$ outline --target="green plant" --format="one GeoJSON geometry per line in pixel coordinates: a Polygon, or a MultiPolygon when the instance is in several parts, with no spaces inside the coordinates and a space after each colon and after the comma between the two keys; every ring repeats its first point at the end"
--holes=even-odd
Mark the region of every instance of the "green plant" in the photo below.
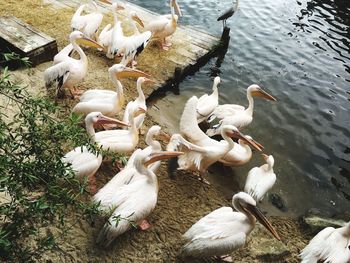
{"type": "Polygon", "coordinates": [[[90,220],[98,213],[98,207],[90,202],[85,196],[86,180],[82,182],[75,179],[74,174],[69,165],[63,163],[61,159],[66,150],[81,145],[89,145],[91,150],[96,150],[93,145],[89,144],[89,138],[85,130],[78,125],[81,121],[80,117],[73,115],[62,118],[65,113],[61,108],[45,98],[34,97],[29,94],[25,88],[12,82],[8,71],[6,67],[0,73],[0,172],[0,195],[5,196],[0,203],[0,260],[10,261],[29,262],[37,260],[43,252],[58,248],[60,237],[66,234],[70,227],[66,223],[67,213],[71,210],[80,211],[83,218],[90,220]],[[48,225],[62,226],[61,233],[54,233],[38,230],[48,225]]]}

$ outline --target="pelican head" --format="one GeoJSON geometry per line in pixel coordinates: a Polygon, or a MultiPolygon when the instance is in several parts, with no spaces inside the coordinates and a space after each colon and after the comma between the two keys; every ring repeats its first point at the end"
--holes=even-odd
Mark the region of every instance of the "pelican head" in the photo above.
{"type": "Polygon", "coordinates": [[[156,83],[154,81],[148,78],[144,77],[139,77],[137,80],[137,84],[150,83],[156,83]]]}
{"type": "Polygon", "coordinates": [[[224,125],[221,130],[222,135],[225,134],[230,137],[239,139],[248,144],[254,148],[259,151],[262,151],[262,145],[258,143],[253,140],[248,138],[239,131],[238,128],[232,125],[224,125]]]}
{"type": "Polygon", "coordinates": [[[272,167],[274,166],[274,157],[271,155],[262,154],[263,159],[264,159],[269,166],[272,167]]]}
{"type": "Polygon", "coordinates": [[[105,116],[100,112],[90,112],[85,118],[85,123],[87,127],[92,124],[94,125],[101,124],[118,124],[124,126],[129,126],[128,124],[122,121],[120,121],[116,119],[105,116]]]}
{"type": "Polygon", "coordinates": [[[182,17],[182,13],[180,8],[176,0],[170,0],[170,6],[174,8],[179,16],[182,17]]]}
{"type": "Polygon", "coordinates": [[[99,49],[103,49],[103,47],[95,41],[87,37],[81,32],[76,30],[71,33],[69,37],[71,43],[75,42],[79,45],[82,45],[92,47],[99,49]]]}
{"type": "Polygon", "coordinates": [[[134,78],[141,77],[150,77],[150,75],[142,71],[124,66],[123,64],[114,64],[113,66],[108,69],[110,75],[117,78],[117,79],[121,78],[134,77],[134,78]]]}
{"type": "Polygon", "coordinates": [[[132,20],[133,20],[137,23],[138,23],[143,29],[144,25],[142,21],[138,15],[137,15],[135,11],[131,11],[133,12],[130,12],[130,16],[132,20]]]}
{"type": "Polygon", "coordinates": [[[218,86],[216,85],[220,84],[221,80],[222,79],[218,76],[214,78],[213,86],[218,86]]]}
{"type": "Polygon", "coordinates": [[[275,101],[277,100],[271,95],[265,91],[260,87],[256,84],[252,84],[254,85],[250,85],[247,89],[247,92],[251,94],[253,96],[258,97],[262,97],[268,100],[275,101]]]}
{"type": "Polygon", "coordinates": [[[233,196],[232,201],[233,206],[236,210],[241,212],[247,214],[253,215],[274,237],[280,241],[282,240],[277,232],[268,220],[256,205],[256,201],[248,194],[244,192],[239,192],[233,196]]]}

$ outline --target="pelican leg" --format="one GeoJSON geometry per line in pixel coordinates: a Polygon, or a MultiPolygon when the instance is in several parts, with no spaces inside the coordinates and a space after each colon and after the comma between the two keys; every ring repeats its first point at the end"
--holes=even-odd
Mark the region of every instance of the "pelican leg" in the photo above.
{"type": "Polygon", "coordinates": [[[164,44],[167,48],[168,47],[172,46],[172,43],[171,42],[167,42],[166,38],[164,38],[164,44]]]}
{"type": "Polygon", "coordinates": [[[233,262],[233,260],[231,256],[230,255],[226,255],[224,256],[216,256],[215,259],[219,261],[229,262],[233,262]]]}
{"type": "Polygon", "coordinates": [[[140,229],[140,230],[144,231],[150,228],[151,226],[151,224],[145,219],[144,219],[140,221],[138,225],[140,229]]]}
{"type": "Polygon", "coordinates": [[[198,179],[205,184],[210,185],[210,182],[208,181],[204,178],[204,173],[206,172],[199,172],[199,176],[198,179]]]}
{"type": "Polygon", "coordinates": [[[91,194],[95,194],[97,191],[96,180],[95,175],[93,175],[88,178],[89,190],[91,194]]]}
{"type": "Polygon", "coordinates": [[[136,62],[133,58],[131,62],[131,67],[134,69],[136,67],[137,63],[137,60],[136,62]]]}
{"type": "Polygon", "coordinates": [[[161,48],[166,51],[170,49],[169,48],[165,43],[165,39],[166,38],[162,39],[160,43],[161,43],[161,48]]]}

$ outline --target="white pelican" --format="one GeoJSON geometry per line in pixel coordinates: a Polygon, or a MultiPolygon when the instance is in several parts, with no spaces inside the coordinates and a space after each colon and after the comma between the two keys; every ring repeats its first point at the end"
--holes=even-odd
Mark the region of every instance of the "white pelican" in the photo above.
{"type": "MultiPolygon", "coordinates": [[[[129,77],[150,76],[142,71],[126,67],[121,64],[116,64],[108,69],[111,80],[116,87],[116,91],[109,90],[95,89],[89,90],[84,92],[80,98],[80,102],[73,108],[73,112],[81,113],[86,115],[91,112],[96,111],[100,112],[105,115],[110,116],[114,116],[121,111],[124,106],[125,102],[123,87],[119,79],[129,77]]],[[[128,121],[128,118],[125,120],[128,121]]]]}
{"type": "MultiPolygon", "coordinates": [[[[102,158],[101,154],[92,152],[85,146],[79,146],[74,149],[63,156],[62,160],[63,162],[71,164],[71,167],[75,174],[78,179],[82,179],[85,177],[89,179],[91,190],[93,191],[95,190],[94,179],[94,175],[99,168],[102,162],[102,158]]],[[[94,112],[86,116],[85,121],[86,128],[88,132],[93,129],[93,125],[110,123],[123,124],[117,120],[109,118],[98,112],[94,112]]],[[[91,137],[92,142],[94,142],[95,138],[91,137]]]]}
{"type": "Polygon", "coordinates": [[[75,31],[70,34],[70,40],[74,50],[80,55],[80,59],[75,59],[68,56],[60,62],[52,66],[45,70],[44,75],[45,85],[47,89],[53,86],[56,88],[56,97],[60,93],[61,89],[65,87],[72,93],[71,87],[72,88],[86,76],[88,67],[88,62],[87,58],[85,54],[79,45],[80,44],[97,48],[101,48],[101,46],[97,43],[91,39],[84,37],[83,32],[75,31]]]}
{"type": "Polygon", "coordinates": [[[169,19],[169,15],[160,16],[145,26],[145,30],[151,31],[152,32],[152,36],[156,38],[159,38],[160,42],[161,48],[165,50],[168,50],[171,45],[171,43],[167,43],[166,38],[171,35],[176,31],[177,25],[178,16],[176,15],[175,14],[175,8],[179,15],[182,16],[181,11],[176,1],[177,0],[170,0],[171,18],[172,19],[169,19]]]}
{"type": "MultiPolygon", "coordinates": [[[[249,145],[250,144],[247,144],[245,140],[238,139],[238,145],[236,142],[234,147],[218,161],[220,162],[227,166],[235,166],[235,167],[244,165],[250,161],[252,157],[252,151],[249,145]]],[[[259,142],[254,141],[252,137],[248,135],[245,135],[245,137],[248,141],[252,141],[259,146],[259,148],[263,149],[264,147],[258,143],[259,142]]]]}
{"type": "Polygon", "coordinates": [[[100,204],[102,209],[107,210],[112,210],[113,213],[100,232],[96,242],[101,246],[108,247],[115,238],[132,228],[132,224],[136,224],[143,230],[147,229],[151,225],[146,221],[146,217],[154,210],[157,202],[158,192],[158,181],[156,175],[147,167],[151,164],[160,160],[178,156],[182,152],[154,152],[149,147],[144,150],[138,150],[138,153],[135,157],[134,164],[136,172],[142,175],[136,180],[113,191],[106,191],[107,195],[103,195],[99,192],[104,192],[104,187],[94,196],[94,202],[100,204]]]}
{"type": "Polygon", "coordinates": [[[239,132],[237,128],[231,125],[225,125],[221,131],[221,135],[225,139],[220,142],[210,138],[198,127],[196,115],[196,111],[198,98],[194,96],[189,99],[185,106],[180,122],[180,131],[184,134],[188,141],[180,135],[176,134],[172,136],[166,150],[173,150],[178,149],[186,153],[178,158],[179,170],[188,170],[199,171],[199,179],[207,183],[203,176],[208,167],[220,159],[235,146],[231,137],[235,137],[244,140],[251,145],[260,151],[262,150],[252,141],[247,140],[244,135],[239,132]]]}
{"type": "Polygon", "coordinates": [[[309,243],[302,251],[300,255],[302,260],[301,259],[301,263],[314,263],[318,262],[331,263],[350,263],[350,221],[345,226],[338,228],[328,227],[319,232],[309,243]]]}
{"type": "Polygon", "coordinates": [[[104,150],[108,150],[112,152],[119,153],[129,153],[133,151],[137,145],[139,140],[139,133],[135,123],[134,119],[137,115],[145,112],[145,109],[140,108],[129,115],[129,125],[130,125],[128,130],[108,130],[97,132],[92,135],[95,136],[95,140],[104,150]]]}
{"type": "Polygon", "coordinates": [[[94,11],[91,13],[87,13],[89,14],[82,15],[82,13],[89,4],[84,4],[79,7],[74,14],[71,20],[71,26],[73,31],[77,30],[82,32],[88,37],[96,40],[97,39],[97,35],[98,29],[101,23],[103,18],[103,14],[99,12],[98,13],[98,8],[96,3],[92,0],[89,5],[93,5],[94,11]]]}
{"type": "Polygon", "coordinates": [[[253,96],[262,97],[269,100],[276,101],[276,99],[272,96],[263,90],[257,85],[253,84],[247,88],[247,98],[249,103],[248,108],[244,108],[243,106],[234,104],[229,104],[219,105],[208,118],[208,122],[212,121],[216,118],[221,119],[218,125],[214,126],[212,129],[208,129],[206,133],[210,136],[220,134],[220,130],[222,126],[228,124],[236,126],[240,130],[244,128],[250,124],[253,119],[253,115],[254,103],[253,96]]]}
{"type": "Polygon", "coordinates": [[[267,163],[259,167],[255,167],[250,170],[247,177],[245,186],[244,191],[248,193],[257,201],[261,201],[266,193],[272,188],[275,183],[276,179],[276,175],[273,170],[274,163],[274,159],[272,155],[261,154],[266,162],[267,163]]]}
{"type": "Polygon", "coordinates": [[[113,25],[113,27],[111,24],[107,24],[103,29],[98,37],[98,43],[107,51],[106,56],[109,58],[114,58],[114,56],[110,51],[114,41],[115,42],[119,39],[117,38],[123,37],[123,31],[122,33],[121,23],[118,19],[117,12],[125,9],[124,6],[117,1],[117,2],[110,3],[112,2],[101,0],[106,3],[111,4],[111,8],[114,20],[113,25]],[[113,33],[114,31],[114,35],[113,37],[113,33]]]}
{"type": "Polygon", "coordinates": [[[209,116],[215,109],[218,105],[218,85],[221,81],[220,77],[216,76],[214,80],[212,90],[213,88],[213,91],[211,95],[205,94],[200,97],[198,101],[197,108],[197,119],[198,123],[200,123],[207,119],[209,116]]]}
{"type": "Polygon", "coordinates": [[[227,261],[233,261],[228,255],[235,250],[245,245],[248,236],[255,226],[256,218],[276,239],[281,240],[281,239],[276,231],[264,215],[256,206],[256,202],[251,196],[243,192],[241,192],[234,195],[232,199],[232,205],[238,212],[234,211],[231,207],[222,207],[215,210],[198,221],[183,235],[187,242],[184,246],[182,252],[184,256],[201,257],[199,258],[210,257],[218,257],[227,261]]]}
{"type": "MultiPolygon", "coordinates": [[[[134,101],[130,101],[127,105],[124,113],[123,120],[124,122],[128,122],[129,118],[129,113],[131,113],[138,109],[138,108],[142,108],[146,111],[147,111],[146,100],[144,94],[142,90],[142,84],[145,83],[153,83],[153,81],[147,78],[143,77],[139,77],[137,80],[137,88],[138,96],[134,101]]],[[[145,114],[141,114],[136,117],[134,121],[137,128],[138,129],[140,129],[143,123],[145,116],[145,114]]]]}

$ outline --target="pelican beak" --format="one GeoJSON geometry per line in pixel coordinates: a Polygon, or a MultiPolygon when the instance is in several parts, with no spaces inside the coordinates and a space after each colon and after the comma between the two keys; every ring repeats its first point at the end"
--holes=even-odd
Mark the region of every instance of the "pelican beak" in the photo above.
{"type": "Polygon", "coordinates": [[[144,25],[141,19],[136,15],[135,15],[131,17],[133,18],[132,19],[136,22],[143,28],[144,28],[144,25]]]}
{"type": "Polygon", "coordinates": [[[169,142],[171,137],[166,133],[162,131],[161,130],[157,136],[156,134],[157,139],[161,140],[167,143],[169,142]]]}
{"type": "Polygon", "coordinates": [[[118,11],[125,10],[125,7],[123,5],[119,4],[118,3],[116,10],[118,11]]]}
{"type": "MultiPolygon", "coordinates": [[[[254,144],[257,145],[262,151],[264,148],[264,146],[253,139],[250,138],[250,139],[245,138],[251,143],[250,145],[254,144]]],[[[253,146],[255,149],[260,150],[258,149],[257,148],[253,146]]]]}
{"type": "Polygon", "coordinates": [[[257,150],[261,152],[263,148],[263,146],[252,139],[249,139],[245,137],[242,133],[237,130],[237,131],[234,130],[230,133],[227,134],[231,137],[237,138],[243,140],[243,141],[251,146],[257,150]]]}
{"type": "Polygon", "coordinates": [[[147,109],[146,109],[139,107],[137,107],[139,108],[132,113],[134,118],[138,116],[147,112],[147,109]]]}
{"type": "Polygon", "coordinates": [[[86,46],[93,47],[97,49],[102,49],[103,51],[104,47],[99,44],[95,41],[87,37],[81,37],[83,38],[78,38],[76,41],[77,44],[86,46]]]}
{"type": "Polygon", "coordinates": [[[177,2],[178,1],[174,0],[172,2],[172,6],[173,6],[180,17],[182,17],[182,13],[180,7],[177,2]]]}
{"type": "Polygon", "coordinates": [[[131,77],[135,78],[142,77],[150,78],[151,76],[148,74],[142,71],[135,69],[134,69],[127,67],[122,71],[115,73],[115,74],[118,79],[121,78],[126,78],[131,77]]]}
{"type": "Polygon", "coordinates": [[[273,101],[277,101],[274,97],[265,91],[260,88],[259,90],[256,90],[251,93],[253,95],[251,96],[261,97],[265,98],[265,99],[273,101]]]}
{"type": "Polygon", "coordinates": [[[244,210],[250,213],[269,231],[277,240],[281,241],[281,239],[278,233],[277,232],[268,220],[260,210],[255,206],[248,204],[247,203],[246,207],[243,207],[244,210]]]}
{"type": "Polygon", "coordinates": [[[148,78],[145,78],[144,81],[144,83],[156,83],[156,82],[148,78]]]}
{"type": "Polygon", "coordinates": [[[151,158],[147,161],[144,163],[146,167],[147,166],[157,161],[167,159],[176,157],[185,153],[181,152],[173,151],[163,151],[161,152],[156,152],[151,154],[151,158]]]}
{"type": "Polygon", "coordinates": [[[263,159],[267,162],[268,158],[269,158],[269,156],[265,154],[262,154],[263,159]]]}
{"type": "Polygon", "coordinates": [[[102,2],[106,4],[112,4],[112,2],[107,0],[100,0],[100,2],[102,2]]]}
{"type": "Polygon", "coordinates": [[[119,120],[105,116],[102,116],[97,122],[96,124],[117,124],[123,126],[130,126],[129,124],[119,120]]]}

